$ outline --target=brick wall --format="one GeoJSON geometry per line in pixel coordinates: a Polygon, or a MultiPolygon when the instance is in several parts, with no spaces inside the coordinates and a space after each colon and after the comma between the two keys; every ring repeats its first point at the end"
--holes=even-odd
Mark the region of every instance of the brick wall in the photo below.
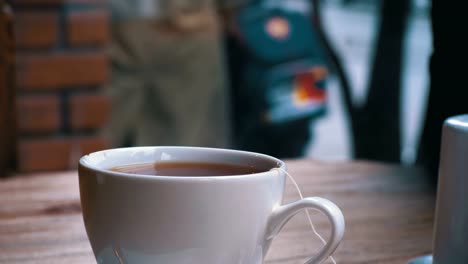
{"type": "Polygon", "coordinates": [[[109,15],[104,1],[92,0],[12,0],[15,17],[15,32],[17,52],[16,81],[18,93],[17,100],[17,124],[18,128],[17,165],[19,171],[28,172],[50,170],[62,170],[76,168],[78,158],[84,154],[107,147],[106,141],[99,132],[109,116],[109,100],[101,90],[108,77],[108,68],[105,50],[108,39],[108,25],[109,15]]]}

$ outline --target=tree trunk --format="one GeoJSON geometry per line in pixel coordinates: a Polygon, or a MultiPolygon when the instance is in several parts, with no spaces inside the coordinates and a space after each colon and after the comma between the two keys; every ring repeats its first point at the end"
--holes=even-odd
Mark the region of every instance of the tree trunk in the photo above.
{"type": "Polygon", "coordinates": [[[400,155],[401,149],[400,138],[401,128],[400,121],[401,69],[403,49],[403,43],[406,27],[409,8],[409,1],[405,0],[383,0],[381,11],[381,19],[379,33],[376,45],[376,50],[371,73],[370,78],[367,100],[363,107],[356,109],[352,113],[352,125],[354,144],[354,150],[355,158],[376,160],[394,162],[400,162],[400,155]]]}
{"type": "Polygon", "coordinates": [[[349,115],[350,121],[354,158],[396,162],[400,162],[400,135],[401,131],[400,118],[401,70],[403,43],[406,27],[410,1],[404,0],[384,0],[381,9],[381,20],[379,28],[379,33],[376,44],[376,49],[369,83],[368,96],[366,102],[363,106],[357,106],[353,104],[352,95],[352,89],[348,78],[342,65],[341,59],[332,47],[331,43],[324,31],[321,23],[320,0],[313,0],[314,20],[318,27],[320,35],[333,67],[339,78],[341,85],[344,103],[349,115]]]}

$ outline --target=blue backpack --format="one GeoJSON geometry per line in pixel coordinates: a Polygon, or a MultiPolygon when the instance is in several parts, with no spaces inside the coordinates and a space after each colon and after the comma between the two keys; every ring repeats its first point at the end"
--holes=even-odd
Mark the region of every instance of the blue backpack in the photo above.
{"type": "Polygon", "coordinates": [[[312,119],[324,114],[326,109],[326,96],[325,83],[328,72],[325,63],[324,52],[321,48],[318,36],[312,24],[308,10],[301,10],[287,5],[287,1],[276,1],[277,4],[271,4],[272,1],[256,1],[240,11],[236,18],[236,36],[240,48],[244,50],[242,56],[244,56],[242,68],[238,74],[239,79],[234,85],[237,92],[243,99],[246,104],[251,106],[250,117],[266,124],[282,124],[301,119],[312,119]]]}

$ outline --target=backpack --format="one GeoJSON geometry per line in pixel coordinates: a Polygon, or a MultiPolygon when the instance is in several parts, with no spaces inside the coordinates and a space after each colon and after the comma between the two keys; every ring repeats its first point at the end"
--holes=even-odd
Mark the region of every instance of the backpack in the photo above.
{"type": "Polygon", "coordinates": [[[313,137],[311,126],[312,121],[326,113],[326,80],[328,72],[325,63],[325,54],[320,45],[318,33],[312,23],[309,0],[284,1],[280,0],[255,0],[235,13],[233,25],[226,36],[227,57],[231,90],[233,126],[233,144],[235,148],[264,153],[281,158],[293,158],[302,156],[313,137]]]}
{"type": "Polygon", "coordinates": [[[305,4],[302,9],[286,3],[309,3],[306,1],[256,1],[240,10],[235,19],[236,34],[234,38],[238,40],[238,48],[242,49],[243,63],[233,88],[237,91],[237,96],[242,98],[242,103],[251,107],[248,119],[253,119],[264,124],[286,124],[293,121],[303,119],[311,119],[324,115],[326,108],[326,92],[325,85],[328,72],[325,64],[324,53],[321,48],[318,36],[312,24],[309,10],[304,10],[305,4]]]}

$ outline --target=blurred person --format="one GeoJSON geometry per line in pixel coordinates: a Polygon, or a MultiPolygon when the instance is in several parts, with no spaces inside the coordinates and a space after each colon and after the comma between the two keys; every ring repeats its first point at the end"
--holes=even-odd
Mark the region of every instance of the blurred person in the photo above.
{"type": "Polygon", "coordinates": [[[220,29],[212,0],[108,0],[112,12],[110,56],[111,76],[108,90],[112,101],[112,113],[107,133],[113,145],[118,147],[137,145],[176,145],[226,147],[228,143],[229,124],[227,95],[224,78],[220,40],[220,29]]]}
{"type": "Polygon", "coordinates": [[[280,1],[272,0],[262,0],[258,1],[250,1],[232,13],[226,36],[226,46],[229,69],[232,102],[234,147],[241,149],[264,153],[281,158],[301,157],[312,138],[311,126],[316,118],[324,114],[326,98],[325,83],[327,76],[327,69],[319,40],[311,18],[311,5],[309,0],[280,1]]]}

